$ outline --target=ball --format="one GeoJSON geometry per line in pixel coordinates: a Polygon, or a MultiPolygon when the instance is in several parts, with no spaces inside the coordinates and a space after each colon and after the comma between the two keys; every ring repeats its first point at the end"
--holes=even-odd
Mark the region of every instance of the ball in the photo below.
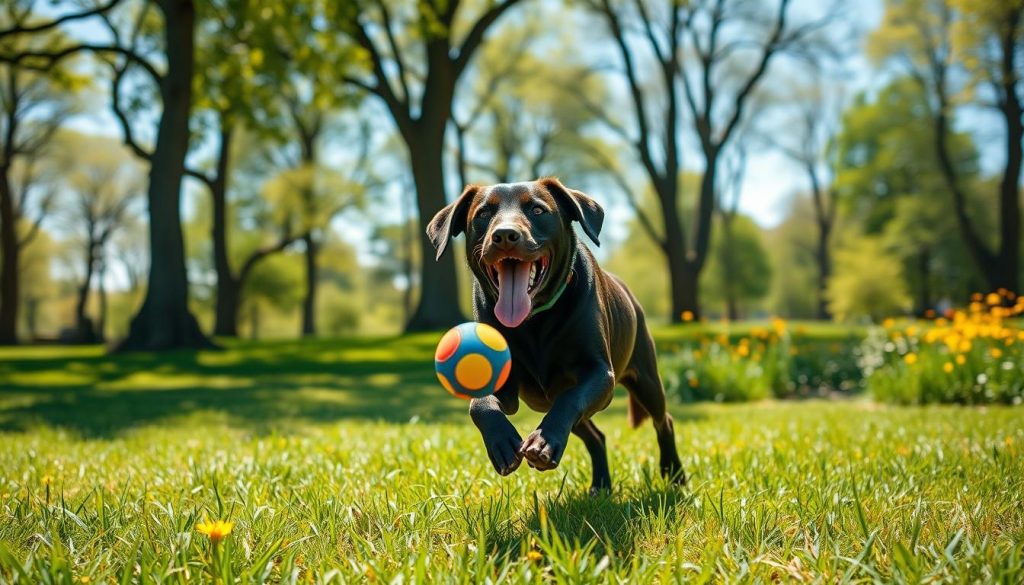
{"type": "Polygon", "coordinates": [[[497,329],[482,323],[468,322],[459,325],[446,332],[438,344],[435,356],[435,368],[438,379],[443,387],[454,396],[465,399],[485,397],[499,390],[507,380],[511,369],[511,356],[507,342],[497,329]]]}

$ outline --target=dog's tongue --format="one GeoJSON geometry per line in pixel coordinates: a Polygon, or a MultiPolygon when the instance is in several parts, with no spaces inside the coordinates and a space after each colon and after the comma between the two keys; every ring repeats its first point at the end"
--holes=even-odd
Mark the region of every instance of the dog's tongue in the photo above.
{"type": "Polygon", "coordinates": [[[495,315],[500,322],[507,327],[514,328],[521,324],[527,317],[531,309],[532,303],[528,290],[530,267],[530,262],[506,260],[498,263],[498,272],[499,294],[497,303],[494,310],[495,315]]]}

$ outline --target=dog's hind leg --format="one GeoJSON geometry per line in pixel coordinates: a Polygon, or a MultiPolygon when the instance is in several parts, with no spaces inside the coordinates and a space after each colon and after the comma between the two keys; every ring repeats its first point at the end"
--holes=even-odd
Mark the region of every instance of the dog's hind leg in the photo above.
{"type": "Polygon", "coordinates": [[[658,373],[654,343],[643,322],[641,317],[638,329],[637,341],[627,375],[620,380],[630,393],[630,402],[634,401],[638,404],[630,404],[631,410],[640,407],[650,415],[656,432],[660,453],[660,470],[662,475],[680,485],[685,484],[686,478],[676,447],[673,420],[666,407],[666,395],[658,373]]]}
{"type": "Polygon", "coordinates": [[[592,483],[590,489],[591,495],[596,495],[602,491],[607,491],[611,489],[611,479],[607,456],[605,436],[590,419],[579,421],[572,429],[572,433],[582,440],[592,460],[592,483]]]}

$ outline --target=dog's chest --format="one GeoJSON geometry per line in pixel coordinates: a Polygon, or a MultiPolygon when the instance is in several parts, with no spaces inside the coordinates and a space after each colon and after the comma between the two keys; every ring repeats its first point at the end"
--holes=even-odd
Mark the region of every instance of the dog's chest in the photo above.
{"type": "Polygon", "coordinates": [[[577,384],[577,377],[573,368],[575,357],[571,349],[556,343],[550,344],[520,343],[510,342],[513,359],[513,369],[520,384],[520,396],[532,410],[547,411],[555,397],[577,384]]]}

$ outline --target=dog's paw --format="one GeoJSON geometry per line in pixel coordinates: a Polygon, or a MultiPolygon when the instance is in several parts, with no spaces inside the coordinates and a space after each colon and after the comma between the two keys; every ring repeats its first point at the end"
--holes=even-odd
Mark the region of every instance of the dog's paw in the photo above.
{"type": "Polygon", "coordinates": [[[496,471],[503,476],[509,475],[519,467],[522,457],[518,452],[523,440],[512,424],[505,419],[503,424],[493,426],[482,431],[485,447],[489,458],[496,471]]]}
{"type": "Polygon", "coordinates": [[[525,439],[519,449],[519,454],[526,459],[530,466],[542,471],[556,468],[561,460],[565,447],[567,437],[563,435],[552,436],[556,434],[539,427],[525,439]]]}

